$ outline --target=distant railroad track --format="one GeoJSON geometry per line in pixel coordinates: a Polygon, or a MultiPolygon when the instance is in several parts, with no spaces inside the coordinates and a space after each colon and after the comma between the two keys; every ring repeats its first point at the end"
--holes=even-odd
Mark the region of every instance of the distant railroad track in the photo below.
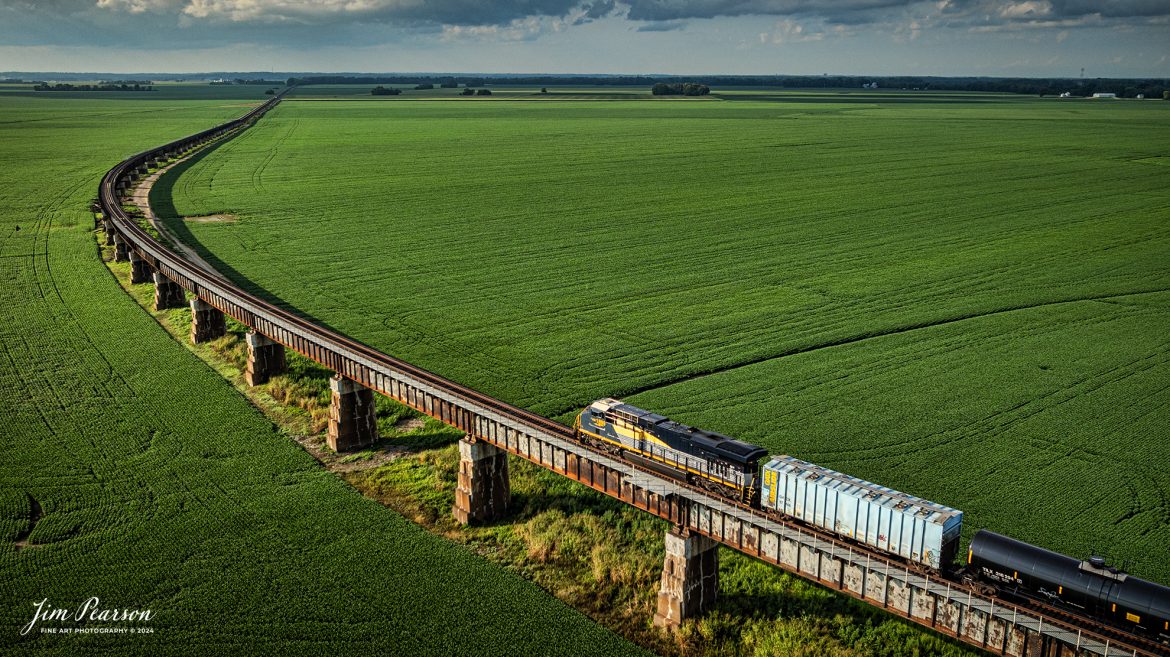
{"type": "Polygon", "coordinates": [[[282,100],[285,91],[234,120],[129,157],[107,172],[101,181],[98,203],[107,232],[117,235],[153,269],[212,306],[258,332],[359,383],[507,451],[732,548],[990,652],[1025,657],[1073,654],[1110,656],[1170,656],[1169,647],[1064,609],[1037,602],[1017,603],[933,574],[923,574],[887,555],[786,518],[766,513],[647,469],[576,440],[574,429],[528,410],[510,404],[383,353],[345,335],[313,323],[257,297],[168,249],[137,224],[122,208],[122,195],[152,162],[172,159],[212,140],[231,137],[252,124],[282,100]]]}

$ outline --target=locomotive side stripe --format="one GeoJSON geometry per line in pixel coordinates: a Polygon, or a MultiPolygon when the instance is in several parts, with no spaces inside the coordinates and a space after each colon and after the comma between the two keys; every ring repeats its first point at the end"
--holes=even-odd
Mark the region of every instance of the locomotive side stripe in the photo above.
{"type": "Polygon", "coordinates": [[[657,445],[663,447],[670,449],[675,449],[649,432],[642,430],[630,430],[620,426],[616,423],[610,422],[615,432],[632,440],[644,439],[657,445]]]}
{"type": "Polygon", "coordinates": [[[655,455],[613,440],[609,438],[580,429],[581,433],[596,438],[651,459],[671,466],[703,477],[710,480],[719,482],[738,490],[742,490],[743,486],[738,484],[686,466],[681,467],[676,463],[662,458],[655,455]]]}

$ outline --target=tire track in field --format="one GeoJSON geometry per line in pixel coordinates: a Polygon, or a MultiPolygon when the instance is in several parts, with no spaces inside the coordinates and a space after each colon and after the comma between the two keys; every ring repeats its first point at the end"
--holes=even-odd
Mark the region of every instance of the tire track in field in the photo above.
{"type": "MultiPolygon", "coordinates": [[[[80,335],[85,348],[84,353],[96,354],[105,367],[105,372],[96,371],[88,365],[89,361],[78,359],[80,364],[94,372],[96,380],[100,380],[104,375],[107,383],[116,380],[120,385],[120,392],[116,393],[103,384],[107,400],[124,399],[126,395],[133,397],[138,396],[122,374],[112,365],[84,322],[80,319],[62,293],[58,277],[54,272],[50,241],[54,225],[54,220],[58,213],[67,212],[75,197],[79,197],[79,191],[90,184],[80,175],[79,182],[71,186],[65,191],[55,196],[56,201],[44,207],[45,227],[40,247],[34,247],[33,274],[38,286],[42,291],[42,297],[46,302],[49,300],[41,280],[43,276],[52,295],[56,297],[61,315],[66,316],[76,331],[73,336],[80,335]],[[36,261],[43,257],[43,272],[37,272],[36,261]]],[[[54,394],[63,406],[65,401],[54,387],[54,394]]],[[[72,353],[83,353],[81,350],[72,353]]]]}
{"type": "MultiPolygon", "coordinates": [[[[107,112],[100,112],[84,114],[70,114],[70,119],[104,117],[112,117],[125,116],[135,114],[149,114],[161,112],[178,111],[186,108],[179,106],[169,107],[107,112]]],[[[8,125],[45,122],[60,120],[59,116],[50,116],[50,117],[30,119],[21,119],[5,121],[0,121],[0,125],[8,125]]]]}
{"type": "MultiPolygon", "coordinates": [[[[848,457],[851,462],[879,461],[904,452],[910,445],[921,451],[944,449],[975,436],[1001,435],[1014,425],[1136,375],[1141,374],[1170,362],[1170,341],[1142,355],[1107,369],[1095,371],[1065,385],[1040,395],[1021,401],[1013,406],[992,412],[981,418],[939,431],[918,436],[913,439],[853,449],[829,450],[825,453],[848,457]]],[[[1037,435],[1023,439],[1038,450],[1060,455],[1065,445],[1054,438],[1037,435]]],[[[1103,454],[1093,454],[1100,459],[1103,454]]]]}
{"type": "MultiPolygon", "coordinates": [[[[866,341],[877,338],[906,333],[922,329],[948,325],[969,320],[1009,313],[1023,310],[1090,301],[1106,301],[1123,297],[1166,292],[1170,292],[1170,287],[1116,293],[1082,296],[1007,307],[979,313],[974,313],[944,318],[937,320],[894,327],[883,331],[861,334],[824,342],[810,346],[757,357],[710,370],[693,373],[622,392],[622,396],[627,397],[653,391],[758,364],[778,359],[866,341]]],[[[570,408],[553,413],[565,413],[575,409],[570,408]]]]}
{"type": "Polygon", "coordinates": [[[279,153],[281,148],[299,127],[300,119],[295,118],[290,121],[287,129],[274,141],[265,157],[257,167],[253,171],[251,177],[251,181],[254,191],[259,192],[265,191],[262,179],[264,172],[279,153]]]}
{"type": "MultiPolygon", "coordinates": [[[[820,392],[832,386],[840,394],[857,387],[853,394],[863,395],[871,378],[895,373],[930,358],[978,345],[987,349],[1019,339],[1038,337],[1050,332],[1055,325],[1039,323],[1008,333],[997,333],[984,336],[975,336],[965,333],[922,344],[912,343],[900,346],[887,352],[887,358],[869,360],[865,365],[854,366],[841,370],[832,370],[827,374],[786,389],[786,394],[814,394],[819,400],[806,405],[801,409],[794,409],[776,416],[777,420],[790,419],[804,411],[813,411],[822,408],[827,412],[838,403],[831,394],[820,392]]],[[[1069,328],[1083,328],[1102,323],[1099,317],[1075,320],[1062,319],[1059,326],[1069,328]]],[[[1116,317],[1130,316],[1134,313],[1127,313],[1116,317]]]]}

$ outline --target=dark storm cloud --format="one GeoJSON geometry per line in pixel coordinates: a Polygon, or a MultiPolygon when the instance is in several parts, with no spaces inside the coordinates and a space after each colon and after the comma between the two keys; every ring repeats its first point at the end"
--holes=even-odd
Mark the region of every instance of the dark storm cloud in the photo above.
{"type": "Polygon", "coordinates": [[[612,0],[582,5],[580,0],[509,0],[502,2],[481,2],[477,0],[268,0],[48,0],[33,2],[26,0],[0,0],[0,45],[78,45],[199,48],[242,43],[270,46],[290,45],[304,47],[369,45],[397,41],[412,34],[436,32],[444,25],[504,25],[532,17],[563,17],[574,11],[603,17],[614,9],[612,0]]]}
{"type": "Polygon", "coordinates": [[[914,30],[947,28],[991,31],[1001,29],[1123,25],[1166,24],[1170,19],[1170,1],[1161,0],[623,0],[299,0],[0,0],[0,45],[94,45],[191,48],[242,43],[298,47],[355,46],[394,42],[417,34],[444,30],[444,26],[501,28],[497,30],[455,32],[480,35],[510,34],[519,21],[527,34],[536,39],[544,30],[532,21],[561,21],[556,29],[605,19],[631,21],[639,33],[685,30],[695,21],[740,16],[763,16],[843,26],[872,26],[877,32],[913,23],[914,30]]]}
{"type": "Polygon", "coordinates": [[[422,23],[460,25],[503,25],[512,21],[532,17],[562,17],[579,8],[588,18],[601,18],[614,10],[615,3],[611,0],[584,3],[580,0],[508,0],[485,2],[478,0],[138,0],[0,0],[0,11],[14,10],[18,13],[61,18],[75,17],[96,19],[104,15],[161,26],[181,24],[188,27],[199,23],[308,24],[357,23],[384,23],[403,25],[422,23]]]}
{"type": "Polygon", "coordinates": [[[1009,29],[1058,29],[1092,27],[1104,28],[1117,27],[1134,27],[1170,24],[1170,3],[1165,0],[1114,0],[1105,2],[1086,0],[944,0],[937,5],[939,11],[929,19],[938,18],[941,25],[954,28],[968,28],[974,31],[993,31],[1009,29]]]}
{"type": "Polygon", "coordinates": [[[1170,3],[1165,0],[1114,0],[1105,2],[1084,0],[1055,0],[1052,4],[1054,14],[1061,17],[1078,17],[1087,15],[1098,14],[1104,17],[1135,18],[1140,17],[1154,17],[1170,15],[1170,3]]]}
{"type": "Polygon", "coordinates": [[[633,20],[660,21],[710,18],[747,15],[799,16],[821,19],[831,23],[846,24],[879,23],[904,14],[929,14],[933,11],[953,15],[981,15],[985,21],[1001,23],[1047,18],[1057,20],[1099,16],[1103,18],[1139,18],[1170,17],[1170,2],[1163,0],[945,0],[939,2],[926,2],[919,0],[838,0],[828,1],[806,0],[628,0],[628,18],[633,20]]]}
{"type": "Polygon", "coordinates": [[[617,4],[614,0],[598,0],[590,4],[586,3],[580,7],[581,13],[572,20],[572,25],[581,25],[586,24],[613,14],[618,9],[617,4]]]}
{"type": "Polygon", "coordinates": [[[585,18],[596,19],[602,18],[614,12],[617,3],[613,0],[600,0],[588,6],[585,10],[585,18]]]}

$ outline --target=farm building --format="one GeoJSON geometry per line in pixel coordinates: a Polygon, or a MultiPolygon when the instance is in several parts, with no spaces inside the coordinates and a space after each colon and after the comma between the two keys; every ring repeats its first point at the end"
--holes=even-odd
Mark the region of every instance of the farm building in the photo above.
{"type": "Polygon", "coordinates": [[[1115,98],[1117,97],[1115,93],[1099,92],[1092,95],[1093,98],[1115,98]]]}

